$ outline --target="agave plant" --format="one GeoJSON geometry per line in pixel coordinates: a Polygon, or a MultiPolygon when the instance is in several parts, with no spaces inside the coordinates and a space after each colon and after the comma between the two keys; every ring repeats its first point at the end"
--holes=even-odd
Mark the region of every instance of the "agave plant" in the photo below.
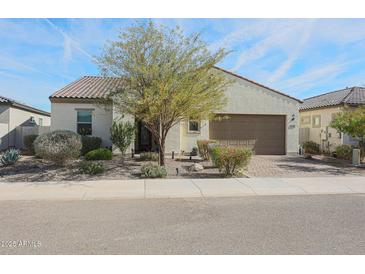
{"type": "Polygon", "coordinates": [[[1,160],[2,165],[6,166],[15,164],[20,157],[20,152],[16,149],[10,149],[5,152],[5,153],[1,155],[0,162],[1,160]]]}

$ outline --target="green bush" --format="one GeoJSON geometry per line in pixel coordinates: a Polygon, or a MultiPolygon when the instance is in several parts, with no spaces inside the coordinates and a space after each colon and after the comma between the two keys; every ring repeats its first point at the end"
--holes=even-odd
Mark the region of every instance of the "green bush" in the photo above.
{"type": "Polygon", "coordinates": [[[104,166],[102,163],[88,162],[82,162],[80,165],[80,172],[92,175],[103,173],[105,170],[104,166]]]}
{"type": "Polygon", "coordinates": [[[309,142],[304,142],[302,146],[306,154],[319,154],[320,152],[320,145],[312,141],[307,141],[309,142]]]}
{"type": "Polygon", "coordinates": [[[92,136],[81,136],[82,144],[81,155],[84,155],[90,151],[98,149],[101,147],[102,139],[98,137],[92,136]]]}
{"type": "Polygon", "coordinates": [[[10,149],[5,152],[5,153],[1,155],[0,161],[2,165],[6,166],[15,164],[18,160],[20,158],[20,154],[18,150],[16,149],[10,149]]]}
{"type": "Polygon", "coordinates": [[[236,175],[242,172],[244,168],[248,165],[252,155],[252,151],[247,149],[236,147],[217,146],[212,149],[213,160],[215,165],[216,165],[222,173],[223,171],[225,175],[228,176],[236,175]]]}
{"type": "Polygon", "coordinates": [[[89,151],[89,152],[85,154],[85,159],[88,160],[111,160],[112,158],[112,152],[108,149],[102,148],[100,148],[95,150],[89,151]]]}
{"type": "Polygon", "coordinates": [[[138,158],[142,161],[158,161],[159,158],[159,154],[156,152],[141,152],[140,154],[140,158],[138,158]]]}
{"type": "Polygon", "coordinates": [[[197,143],[198,151],[201,158],[205,160],[209,160],[210,159],[209,148],[209,144],[214,144],[217,142],[213,140],[198,140],[197,143]]]}
{"type": "Polygon", "coordinates": [[[131,144],[134,138],[135,130],[135,128],[133,124],[129,122],[124,122],[114,120],[112,126],[110,130],[111,138],[112,143],[119,149],[122,154],[123,158],[125,154],[127,149],[131,144]]]}
{"type": "Polygon", "coordinates": [[[61,165],[65,164],[68,160],[76,159],[80,156],[80,152],[82,145],[81,140],[81,136],[71,131],[63,130],[59,130],[46,133],[41,135],[37,137],[33,144],[34,144],[35,154],[40,157],[44,159],[49,160],[61,165]]]}
{"type": "Polygon", "coordinates": [[[150,164],[146,164],[141,167],[141,176],[144,178],[163,178],[167,176],[167,172],[165,168],[165,167],[152,164],[148,163],[150,164]]]}
{"type": "Polygon", "coordinates": [[[35,134],[30,134],[32,135],[28,135],[24,136],[23,141],[25,148],[26,146],[27,151],[33,155],[35,154],[34,147],[34,143],[35,139],[39,136],[35,134]]]}
{"type": "Polygon", "coordinates": [[[353,147],[349,145],[338,145],[335,150],[337,159],[338,158],[341,159],[351,160],[352,156],[352,153],[353,147]]]}

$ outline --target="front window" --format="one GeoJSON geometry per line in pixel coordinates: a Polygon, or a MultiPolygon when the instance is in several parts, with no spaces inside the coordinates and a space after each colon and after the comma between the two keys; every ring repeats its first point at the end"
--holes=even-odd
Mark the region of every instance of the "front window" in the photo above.
{"type": "Polygon", "coordinates": [[[189,120],[188,131],[191,132],[199,132],[200,130],[200,123],[198,121],[194,120],[189,120]]]}
{"type": "Polygon", "coordinates": [[[81,135],[92,135],[92,111],[90,110],[78,110],[77,113],[77,133],[81,135]]]}
{"type": "Polygon", "coordinates": [[[316,115],[314,116],[313,117],[313,127],[316,128],[321,127],[321,117],[320,115],[316,115]]]}
{"type": "Polygon", "coordinates": [[[303,116],[301,119],[301,124],[304,125],[310,124],[310,116],[303,116]]]}
{"type": "Polygon", "coordinates": [[[43,126],[43,119],[41,118],[39,118],[39,126],[43,126]]]}

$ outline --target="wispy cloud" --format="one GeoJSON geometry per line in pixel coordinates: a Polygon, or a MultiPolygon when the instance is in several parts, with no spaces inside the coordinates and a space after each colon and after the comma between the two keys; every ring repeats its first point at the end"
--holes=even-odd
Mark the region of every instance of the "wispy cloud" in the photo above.
{"type": "Polygon", "coordinates": [[[73,48],[77,50],[88,58],[93,59],[92,55],[80,46],[79,42],[78,42],[65,32],[59,27],[53,23],[48,19],[44,19],[50,26],[60,34],[63,36],[64,40],[64,59],[67,63],[71,60],[72,56],[72,50],[73,48]]]}
{"type": "Polygon", "coordinates": [[[291,52],[290,50],[287,59],[274,71],[271,76],[268,80],[271,83],[276,81],[285,75],[287,71],[291,68],[294,62],[301,56],[302,52],[302,50],[308,42],[310,38],[313,27],[316,20],[311,20],[310,23],[305,26],[303,26],[303,31],[298,33],[299,36],[300,34],[299,40],[297,44],[291,52]]]}
{"type": "Polygon", "coordinates": [[[282,90],[288,91],[292,94],[297,95],[304,91],[303,90],[311,88],[316,86],[323,82],[332,80],[338,76],[345,71],[348,67],[348,62],[341,62],[338,60],[335,61],[320,67],[312,69],[303,74],[287,79],[277,84],[282,90]]]}
{"type": "MultiPolygon", "coordinates": [[[[286,55],[290,54],[293,50],[293,45],[297,46],[298,35],[303,32],[303,29],[307,28],[308,20],[301,21],[287,20],[281,20],[276,22],[270,21],[265,22],[264,29],[263,27],[259,28],[262,32],[257,39],[254,40],[251,46],[246,49],[244,48],[237,58],[231,70],[237,71],[240,70],[242,66],[253,62],[257,62],[271,53],[275,51],[283,52],[286,55]]],[[[290,67],[290,63],[284,65],[290,67]]],[[[304,43],[307,38],[303,39],[303,45],[304,43]]],[[[294,60],[295,54],[292,54],[294,60]]],[[[285,71],[283,66],[282,71],[285,71]]],[[[257,32],[256,28],[254,32],[257,32]]]]}

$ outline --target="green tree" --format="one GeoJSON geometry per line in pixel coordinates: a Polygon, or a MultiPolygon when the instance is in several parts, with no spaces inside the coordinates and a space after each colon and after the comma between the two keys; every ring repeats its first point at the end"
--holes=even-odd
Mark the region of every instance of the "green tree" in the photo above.
{"type": "Polygon", "coordinates": [[[345,133],[355,138],[359,138],[359,146],[361,150],[362,157],[364,157],[365,147],[365,142],[364,144],[365,136],[365,107],[358,107],[355,109],[347,107],[341,113],[337,114],[331,123],[330,126],[336,129],[340,132],[345,133]]]}
{"type": "Polygon", "coordinates": [[[129,122],[123,122],[115,120],[114,120],[112,124],[112,126],[110,130],[112,143],[121,151],[123,159],[124,157],[127,149],[131,144],[133,140],[135,131],[135,128],[133,124],[129,122]]]}
{"type": "Polygon", "coordinates": [[[146,23],[138,23],[120,34],[118,40],[107,43],[102,55],[97,60],[99,67],[104,75],[123,77],[124,85],[122,89],[111,92],[109,97],[120,112],[134,115],[136,119],[144,122],[153,135],[159,146],[159,164],[164,166],[165,142],[167,134],[172,127],[181,121],[189,118],[199,120],[211,118],[214,111],[219,111],[225,104],[224,88],[231,83],[223,74],[212,68],[228,54],[223,48],[212,53],[197,33],[186,37],[179,28],[169,29],[163,26],[156,25],[150,21],[146,23]]]}

